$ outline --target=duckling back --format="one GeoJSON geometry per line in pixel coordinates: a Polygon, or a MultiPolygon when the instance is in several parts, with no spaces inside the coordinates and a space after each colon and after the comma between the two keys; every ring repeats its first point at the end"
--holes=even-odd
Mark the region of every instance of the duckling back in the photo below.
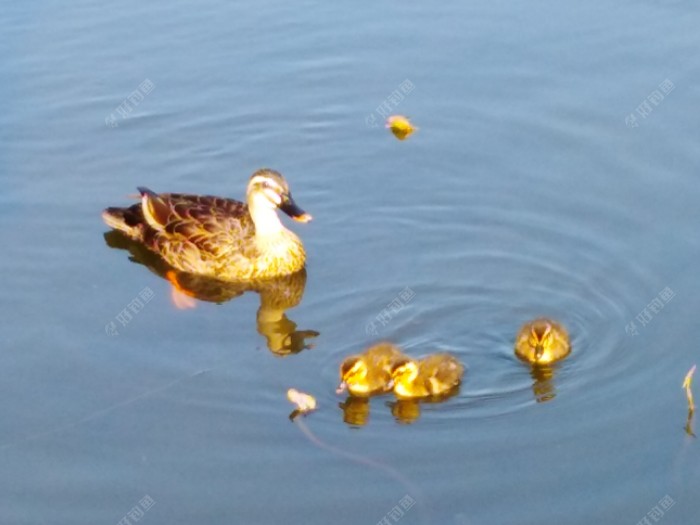
{"type": "Polygon", "coordinates": [[[453,390],[461,381],[464,371],[464,367],[454,356],[444,353],[438,353],[426,357],[420,361],[416,361],[406,358],[398,363],[393,369],[394,383],[394,393],[400,398],[419,398],[444,395],[453,390]]]}
{"type": "Polygon", "coordinates": [[[465,369],[461,362],[451,355],[446,353],[439,353],[428,356],[420,362],[419,377],[423,375],[426,386],[431,395],[440,395],[448,392],[460,384],[465,369]]]}
{"type": "MultiPolygon", "coordinates": [[[[385,371],[389,376],[393,364],[403,357],[405,357],[398,346],[389,342],[380,342],[367,349],[364,353],[368,361],[369,366],[375,369],[385,371]]],[[[387,382],[389,379],[387,376],[387,382]]]]}

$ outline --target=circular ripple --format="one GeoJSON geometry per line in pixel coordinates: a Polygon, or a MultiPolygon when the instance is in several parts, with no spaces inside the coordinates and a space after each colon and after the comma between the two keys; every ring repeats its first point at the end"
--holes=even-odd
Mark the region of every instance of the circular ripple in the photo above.
{"type": "MultiPolygon", "coordinates": [[[[635,357],[625,350],[631,342],[624,328],[654,295],[648,270],[639,267],[612,236],[599,234],[597,219],[584,223],[581,217],[599,217],[606,211],[606,222],[625,224],[625,217],[611,217],[611,210],[599,210],[599,202],[580,202],[577,215],[555,206],[534,210],[518,208],[508,195],[498,207],[477,204],[457,209],[437,202],[417,208],[408,218],[398,207],[382,209],[384,223],[394,223],[413,232],[412,242],[421,248],[411,255],[413,272],[400,273],[403,282],[387,271],[385,284],[377,286],[377,276],[347,276],[353,287],[340,287],[308,298],[305,306],[315,312],[327,343],[318,355],[323,380],[335,385],[338,365],[345,356],[358,352],[380,338],[395,341],[412,357],[438,351],[451,351],[468,366],[459,394],[441,404],[422,404],[420,412],[435,424],[457,418],[488,418],[531,407],[541,402],[555,402],[560,396],[577,395],[594,390],[596,396],[614,396],[618,387],[612,378],[630,366],[635,357]],[[514,336],[524,322],[543,315],[557,319],[566,326],[572,339],[573,354],[550,370],[533,371],[513,355],[514,336]],[[366,327],[407,286],[416,295],[373,335],[366,327]],[[432,220],[437,212],[445,218],[441,221],[432,220]]],[[[376,411],[390,417],[382,405],[392,404],[392,397],[372,399],[373,419],[376,411]]],[[[370,245],[362,248],[368,253],[382,253],[381,237],[371,236],[370,245]]],[[[544,191],[538,193],[539,200],[557,202],[544,191]]],[[[326,402],[337,402],[329,387],[326,402]]],[[[492,196],[482,198],[494,204],[492,196]]]]}

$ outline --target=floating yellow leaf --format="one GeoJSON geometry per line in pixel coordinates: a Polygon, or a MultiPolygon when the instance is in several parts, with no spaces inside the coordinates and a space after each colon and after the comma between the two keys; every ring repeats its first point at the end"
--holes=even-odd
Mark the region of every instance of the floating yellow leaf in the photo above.
{"type": "Polygon", "coordinates": [[[685,389],[688,402],[689,410],[691,413],[695,411],[695,407],[691,388],[692,386],[692,380],[696,369],[696,365],[693,366],[686,375],[682,387],[685,389]]]}
{"type": "Polygon", "coordinates": [[[295,412],[303,414],[307,413],[316,409],[317,405],[316,399],[310,395],[299,391],[291,387],[287,392],[287,399],[296,406],[295,412]]]}
{"type": "Polygon", "coordinates": [[[400,115],[392,115],[387,118],[386,124],[386,128],[390,129],[395,136],[400,140],[404,140],[415,131],[419,128],[413,126],[407,117],[400,115]]]}

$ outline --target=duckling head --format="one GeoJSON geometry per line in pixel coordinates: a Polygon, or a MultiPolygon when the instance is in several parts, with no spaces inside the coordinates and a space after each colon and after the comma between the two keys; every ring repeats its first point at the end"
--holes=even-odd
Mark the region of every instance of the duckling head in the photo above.
{"type": "Polygon", "coordinates": [[[415,361],[408,358],[403,358],[395,362],[391,369],[391,375],[393,383],[412,383],[417,378],[419,371],[418,363],[415,361]]]}
{"type": "Polygon", "coordinates": [[[540,318],[523,325],[516,337],[515,348],[516,355],[523,360],[537,366],[549,364],[564,358],[571,352],[571,347],[568,334],[565,328],[555,321],[545,318],[540,318]]]}
{"type": "Polygon", "coordinates": [[[548,322],[543,320],[533,323],[529,336],[529,343],[534,352],[534,361],[540,361],[545,354],[546,351],[553,345],[552,325],[548,322]]]}
{"type": "Polygon", "coordinates": [[[262,169],[255,172],[250,178],[247,189],[247,201],[252,215],[255,220],[256,228],[265,228],[265,220],[260,217],[268,218],[273,227],[275,218],[279,222],[274,211],[279,209],[298,222],[308,222],[313,218],[297,205],[293,199],[287,182],[279,172],[269,169],[262,169]]]}
{"type": "Polygon", "coordinates": [[[363,356],[352,356],[347,358],[341,363],[340,370],[340,377],[341,381],[335,393],[341,394],[346,388],[353,394],[358,394],[367,393],[369,389],[367,382],[368,368],[367,363],[363,356]]]}

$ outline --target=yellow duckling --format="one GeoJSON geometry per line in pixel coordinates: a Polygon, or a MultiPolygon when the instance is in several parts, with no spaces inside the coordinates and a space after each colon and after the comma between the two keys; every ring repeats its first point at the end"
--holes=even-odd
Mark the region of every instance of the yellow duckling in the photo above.
{"type": "Polygon", "coordinates": [[[341,381],[335,393],[342,393],[346,388],[351,395],[363,397],[391,390],[391,370],[395,363],[405,357],[397,346],[388,342],[382,342],[372,346],[362,354],[347,357],[341,364],[339,373],[341,381]]]}
{"type": "Polygon", "coordinates": [[[102,216],[107,225],[121,232],[162,257],[171,267],[184,272],[211,277],[225,281],[249,281],[278,277],[295,273],[304,267],[306,254],[298,237],[282,225],[276,212],[278,208],[297,221],[308,222],[312,217],[298,207],[292,198],[288,185],[280,173],[269,169],[260,169],[253,174],[248,182],[246,203],[220,197],[169,193],[157,194],[146,188],[140,186],[141,202],[127,208],[110,207],[103,211],[102,216]]]}
{"type": "Polygon", "coordinates": [[[549,364],[564,358],[570,353],[571,349],[568,333],[562,325],[550,319],[540,318],[523,325],[516,338],[515,347],[515,353],[521,359],[537,365],[549,364]]]}
{"type": "Polygon", "coordinates": [[[464,372],[464,367],[454,356],[444,353],[438,353],[427,357],[419,361],[406,358],[395,363],[392,369],[393,390],[397,397],[403,399],[434,396],[438,396],[449,393],[460,383],[464,372]]]}

